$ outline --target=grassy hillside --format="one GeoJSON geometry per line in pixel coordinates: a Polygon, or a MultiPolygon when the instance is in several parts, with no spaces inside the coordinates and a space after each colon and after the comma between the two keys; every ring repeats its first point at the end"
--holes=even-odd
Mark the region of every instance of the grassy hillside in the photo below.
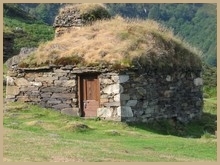
{"type": "Polygon", "coordinates": [[[41,21],[38,20],[32,17],[27,13],[20,9],[17,5],[11,4],[4,4],[4,9],[3,28],[4,32],[9,33],[13,33],[15,38],[14,41],[14,53],[12,54],[18,54],[18,51],[19,53],[21,47],[35,47],[39,46],[39,44],[47,41],[53,39],[54,35],[54,30],[51,25],[50,27],[41,21]]]}
{"type": "Polygon", "coordinates": [[[168,123],[156,123],[152,127],[145,125],[129,125],[124,123],[111,121],[106,121],[95,119],[84,119],[71,117],[63,115],[55,111],[34,106],[22,103],[10,103],[5,108],[4,114],[3,159],[4,162],[87,162],[162,162],[176,162],[217,161],[217,144],[216,137],[208,132],[207,127],[208,126],[207,117],[202,119],[199,123],[192,123],[186,126],[187,130],[183,130],[185,134],[176,136],[173,135],[168,123]]]}
{"type": "Polygon", "coordinates": [[[60,7],[64,6],[66,4],[60,3],[19,3],[18,6],[23,10],[27,12],[35,18],[44,22],[49,25],[53,25],[54,21],[55,18],[58,13],[60,7]]]}
{"type": "Polygon", "coordinates": [[[203,89],[204,93],[204,98],[208,98],[206,99],[212,98],[217,99],[217,68],[215,67],[211,67],[206,64],[203,64],[203,71],[202,75],[204,82],[203,86],[204,85],[203,89]]]}

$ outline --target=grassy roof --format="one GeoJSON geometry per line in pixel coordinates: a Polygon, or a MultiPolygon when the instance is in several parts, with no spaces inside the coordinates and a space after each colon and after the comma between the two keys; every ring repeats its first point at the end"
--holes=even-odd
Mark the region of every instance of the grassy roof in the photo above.
{"type": "Polygon", "coordinates": [[[167,29],[157,22],[150,20],[126,20],[118,16],[108,20],[97,21],[90,26],[85,26],[79,30],[74,30],[44,44],[39,47],[35,54],[34,54],[22,63],[26,66],[38,66],[48,64],[74,64],[80,66],[106,66],[111,67],[116,66],[120,68],[127,68],[135,66],[140,67],[151,67],[162,68],[166,67],[177,68],[201,68],[201,61],[195,50],[185,43],[173,35],[172,31],[167,29]]]}

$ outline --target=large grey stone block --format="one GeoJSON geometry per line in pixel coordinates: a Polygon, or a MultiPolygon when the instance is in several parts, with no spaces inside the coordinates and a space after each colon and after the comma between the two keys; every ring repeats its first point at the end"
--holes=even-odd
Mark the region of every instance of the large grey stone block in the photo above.
{"type": "Polygon", "coordinates": [[[9,86],[14,86],[15,84],[14,83],[14,79],[12,77],[8,76],[6,76],[6,85],[9,86]]]}
{"type": "Polygon", "coordinates": [[[129,76],[127,75],[119,75],[119,83],[124,83],[128,81],[129,80],[129,76]]]}
{"type": "Polygon", "coordinates": [[[30,82],[30,85],[40,87],[42,86],[42,82],[30,82]]]}
{"type": "Polygon", "coordinates": [[[142,87],[136,87],[136,89],[139,95],[140,94],[142,96],[146,95],[146,89],[145,89],[142,87]]]}
{"type": "Polygon", "coordinates": [[[47,103],[52,104],[60,104],[61,102],[61,100],[53,99],[49,99],[47,103]]]}
{"type": "Polygon", "coordinates": [[[20,91],[24,92],[31,91],[38,91],[39,87],[32,86],[24,87],[22,86],[20,89],[20,91]]]}
{"type": "Polygon", "coordinates": [[[126,105],[127,106],[131,106],[132,107],[137,105],[137,100],[129,100],[126,105]]]}
{"type": "Polygon", "coordinates": [[[128,100],[130,99],[130,95],[128,94],[120,94],[120,99],[121,101],[128,100]]]}
{"type": "Polygon", "coordinates": [[[68,99],[75,98],[75,94],[69,93],[53,93],[51,97],[52,98],[59,98],[68,99]]]}
{"type": "Polygon", "coordinates": [[[56,92],[56,93],[65,91],[67,89],[64,87],[44,87],[46,88],[42,88],[41,91],[46,92],[56,92]]]}
{"type": "Polygon", "coordinates": [[[59,110],[66,108],[70,108],[72,107],[68,104],[59,104],[52,106],[52,107],[59,110]]]}
{"type": "Polygon", "coordinates": [[[24,78],[18,78],[14,81],[16,85],[20,87],[21,86],[30,86],[31,85],[29,81],[28,81],[24,78]]]}
{"type": "Polygon", "coordinates": [[[110,79],[101,79],[101,84],[105,84],[108,85],[113,83],[114,82],[110,79]]]}
{"type": "Polygon", "coordinates": [[[72,87],[76,86],[76,81],[74,80],[55,80],[54,83],[55,86],[59,86],[68,87],[72,87]]]}
{"type": "Polygon", "coordinates": [[[67,80],[64,84],[63,82],[63,86],[66,87],[72,87],[76,85],[76,81],[74,80],[67,80]]]}
{"type": "Polygon", "coordinates": [[[103,89],[103,92],[109,94],[116,94],[124,92],[123,91],[123,87],[119,84],[112,84],[114,85],[109,85],[103,89]]]}
{"type": "Polygon", "coordinates": [[[118,102],[116,102],[104,103],[104,106],[109,107],[114,107],[121,106],[119,105],[121,104],[119,100],[118,102]]]}
{"type": "Polygon", "coordinates": [[[112,114],[113,112],[111,108],[98,108],[97,111],[97,117],[104,117],[109,118],[107,117],[112,117],[112,114]]]}
{"type": "Polygon", "coordinates": [[[131,107],[127,106],[120,106],[122,107],[118,107],[117,110],[117,114],[122,117],[133,117],[133,113],[131,107]]]}
{"type": "Polygon", "coordinates": [[[29,97],[27,96],[19,96],[18,95],[17,100],[22,102],[26,102],[30,101],[29,97]]]}
{"type": "Polygon", "coordinates": [[[36,77],[35,80],[37,82],[44,82],[51,83],[55,80],[58,80],[58,77],[36,77]]]}
{"type": "Polygon", "coordinates": [[[203,85],[203,81],[202,78],[198,78],[194,79],[194,85],[197,86],[202,86],[203,85]]]}
{"type": "Polygon", "coordinates": [[[7,86],[6,89],[6,95],[18,95],[20,92],[19,87],[15,86],[7,86]]]}

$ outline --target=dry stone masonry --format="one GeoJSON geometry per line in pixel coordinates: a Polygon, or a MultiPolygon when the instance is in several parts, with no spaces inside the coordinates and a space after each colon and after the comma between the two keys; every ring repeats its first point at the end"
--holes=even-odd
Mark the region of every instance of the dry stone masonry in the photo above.
{"type": "Polygon", "coordinates": [[[65,8],[65,10],[61,10],[57,16],[56,17],[54,21],[53,27],[55,28],[55,37],[58,37],[65,33],[67,33],[71,31],[72,30],[77,30],[81,28],[82,26],[90,24],[95,21],[97,20],[110,18],[110,14],[108,12],[105,8],[105,7],[99,4],[88,4],[90,5],[84,4],[76,5],[70,6],[65,8]],[[82,11],[86,9],[87,7],[87,11],[82,11]]]}
{"type": "Polygon", "coordinates": [[[118,118],[123,121],[132,122],[149,122],[154,120],[174,118],[180,121],[185,123],[194,118],[199,118],[201,114],[202,110],[203,103],[202,94],[202,80],[199,72],[193,72],[189,71],[185,72],[173,72],[168,74],[166,73],[148,72],[141,74],[134,72],[130,71],[128,72],[120,73],[119,75],[114,73],[110,73],[104,74],[100,76],[101,92],[101,108],[98,109],[98,117],[114,118],[118,118]]]}
{"type": "Polygon", "coordinates": [[[79,108],[78,87],[78,76],[83,73],[97,72],[100,86],[100,98],[99,107],[97,110],[97,117],[113,120],[131,122],[150,122],[156,120],[174,118],[181,122],[185,123],[195,118],[199,118],[201,114],[203,105],[202,84],[203,84],[199,70],[193,71],[189,70],[175,71],[162,71],[142,69],[137,70],[133,69],[117,72],[116,71],[112,72],[105,69],[101,70],[97,70],[94,68],[88,68],[80,69],[70,65],[63,67],[49,67],[22,69],[14,69],[9,71],[7,79],[7,101],[20,101],[38,104],[44,107],[52,108],[61,112],[62,113],[75,116],[80,116],[81,112],[79,108]]]}
{"type": "Polygon", "coordinates": [[[71,115],[77,115],[78,111],[77,104],[77,99],[76,97],[77,93],[76,75],[70,72],[72,70],[59,69],[47,67],[42,67],[44,68],[39,68],[34,70],[30,69],[25,71],[19,70],[9,71],[7,79],[7,101],[20,101],[32,103],[36,103],[43,106],[43,107],[52,108],[71,115]]]}

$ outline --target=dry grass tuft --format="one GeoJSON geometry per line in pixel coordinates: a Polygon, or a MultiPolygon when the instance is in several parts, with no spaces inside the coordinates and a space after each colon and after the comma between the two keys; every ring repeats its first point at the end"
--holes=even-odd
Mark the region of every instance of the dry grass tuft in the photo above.
{"type": "Polygon", "coordinates": [[[65,13],[70,11],[73,10],[75,11],[76,10],[80,12],[81,14],[85,13],[89,13],[93,11],[98,11],[102,9],[103,9],[107,10],[105,5],[100,3],[77,3],[75,4],[68,4],[62,8],[60,9],[59,14],[65,13]]]}
{"type": "MultiPolygon", "coordinates": [[[[90,26],[86,26],[78,30],[72,30],[69,34],[64,34],[60,37],[56,38],[52,41],[40,46],[35,54],[32,58],[29,64],[35,64],[38,66],[48,63],[54,63],[58,60],[64,58],[73,58],[77,57],[82,61],[82,65],[103,64],[111,65],[117,68],[124,68],[136,66],[145,67],[153,67],[162,68],[166,67],[191,68],[200,68],[201,66],[200,57],[196,51],[177,37],[174,36],[173,32],[157,22],[150,20],[127,20],[117,16],[115,18],[107,20],[96,21],[95,23],[90,26]]],[[[79,64],[78,62],[72,64],[79,64]]]]}
{"type": "Polygon", "coordinates": [[[85,132],[91,130],[91,128],[86,125],[82,123],[74,122],[70,122],[66,124],[67,125],[62,128],[67,131],[78,132],[85,132]]]}
{"type": "Polygon", "coordinates": [[[37,120],[34,121],[26,122],[26,125],[31,126],[41,126],[43,123],[43,121],[37,120]]]}
{"type": "Polygon", "coordinates": [[[56,127],[53,123],[47,122],[40,120],[32,120],[34,121],[25,122],[26,127],[27,126],[32,126],[30,127],[34,126],[42,128],[46,130],[58,130],[57,125],[56,127]]]}

